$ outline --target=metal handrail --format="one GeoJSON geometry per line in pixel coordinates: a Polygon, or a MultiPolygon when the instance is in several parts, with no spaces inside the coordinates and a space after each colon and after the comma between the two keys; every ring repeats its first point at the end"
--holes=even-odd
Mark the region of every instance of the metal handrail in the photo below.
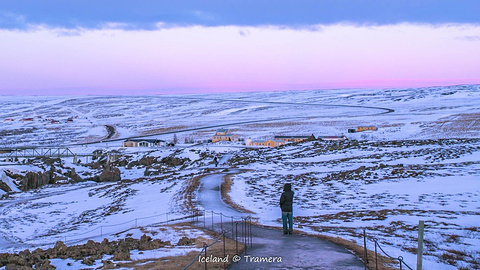
{"type": "MultiPolygon", "coordinates": [[[[376,247],[378,247],[383,254],[389,258],[394,260],[398,260],[400,264],[400,270],[402,270],[402,265],[405,265],[408,269],[413,270],[413,268],[412,268],[404,261],[402,256],[399,256],[396,258],[392,256],[385,252],[378,242],[377,239],[374,239],[375,247],[375,257],[377,254],[376,247]]],[[[377,261],[377,257],[376,260],[376,269],[378,269],[377,261]]]]}

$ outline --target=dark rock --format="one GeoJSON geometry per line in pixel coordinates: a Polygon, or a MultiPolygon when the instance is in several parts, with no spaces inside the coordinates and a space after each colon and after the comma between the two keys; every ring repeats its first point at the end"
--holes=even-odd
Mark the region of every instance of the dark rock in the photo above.
{"type": "Polygon", "coordinates": [[[30,270],[34,269],[32,267],[16,265],[14,264],[10,264],[6,265],[6,266],[5,270],[30,270]]]}
{"type": "Polygon", "coordinates": [[[115,267],[114,263],[112,261],[106,260],[107,261],[102,261],[103,265],[103,269],[114,269],[115,267]]]}
{"type": "Polygon", "coordinates": [[[64,255],[66,255],[68,250],[67,246],[61,241],[57,241],[53,249],[53,253],[52,256],[54,257],[58,257],[64,255]]]}
{"type": "Polygon", "coordinates": [[[149,157],[144,157],[139,160],[138,163],[139,165],[148,166],[149,166],[155,163],[157,158],[153,157],[147,156],[149,157]]]}
{"type": "Polygon", "coordinates": [[[98,177],[98,181],[101,182],[111,182],[120,181],[121,179],[121,173],[119,169],[111,165],[107,165],[102,172],[98,177]]]}
{"type": "Polygon", "coordinates": [[[12,191],[10,187],[4,182],[0,180],[0,190],[2,190],[6,192],[10,192],[12,191]]]}
{"type": "Polygon", "coordinates": [[[180,246],[187,246],[195,244],[196,240],[195,238],[189,238],[185,236],[183,237],[178,241],[177,245],[180,246]]]}
{"type": "Polygon", "coordinates": [[[113,260],[118,261],[127,261],[131,260],[130,255],[130,251],[131,250],[122,248],[118,250],[112,255],[114,255],[113,260]]]}
{"type": "Polygon", "coordinates": [[[72,168],[72,169],[68,171],[66,176],[72,179],[77,182],[83,181],[82,180],[82,178],[76,173],[75,168],[72,168]]]}
{"type": "Polygon", "coordinates": [[[130,169],[138,165],[138,161],[131,161],[133,162],[128,163],[127,168],[128,169],[130,169]]]}
{"type": "Polygon", "coordinates": [[[82,264],[88,265],[90,266],[94,264],[95,260],[93,258],[89,257],[86,258],[85,257],[82,261],[82,264]]]}
{"type": "Polygon", "coordinates": [[[168,166],[178,166],[182,165],[187,161],[189,161],[189,159],[187,158],[184,159],[170,156],[166,157],[165,157],[159,162],[166,164],[168,166]]]}

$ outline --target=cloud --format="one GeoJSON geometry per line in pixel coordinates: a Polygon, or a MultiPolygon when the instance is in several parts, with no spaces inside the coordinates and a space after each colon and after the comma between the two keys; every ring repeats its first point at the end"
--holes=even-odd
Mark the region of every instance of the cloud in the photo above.
{"type": "Polygon", "coordinates": [[[456,38],[460,40],[471,41],[480,41],[480,36],[476,36],[472,35],[473,36],[464,36],[458,37],[456,38]]]}
{"type": "Polygon", "coordinates": [[[23,29],[27,27],[26,17],[24,15],[15,13],[7,12],[0,12],[0,29],[3,28],[8,28],[17,27],[23,29]]]}
{"type": "Polygon", "coordinates": [[[76,29],[40,27],[30,31],[0,30],[0,49],[3,53],[0,63],[0,93],[14,94],[16,90],[55,89],[67,89],[81,85],[91,89],[118,89],[119,93],[137,89],[136,93],[141,94],[141,89],[156,89],[163,90],[180,89],[184,90],[200,88],[214,91],[303,89],[349,87],[391,87],[416,85],[455,84],[480,81],[480,71],[477,67],[480,60],[477,43],[462,41],[466,38],[477,41],[480,25],[465,24],[459,25],[448,25],[406,24],[361,26],[352,24],[316,25],[313,31],[303,28],[268,26],[173,26],[168,23],[158,23],[155,30],[126,30],[130,25],[112,23],[97,29],[80,28],[76,29]]]}
{"type": "Polygon", "coordinates": [[[248,30],[240,30],[238,31],[241,36],[245,37],[251,34],[250,33],[248,30]]]}
{"type": "Polygon", "coordinates": [[[266,25],[285,26],[295,28],[306,28],[317,25],[330,25],[345,22],[350,22],[354,24],[374,24],[382,25],[395,24],[404,22],[440,24],[451,23],[479,23],[478,11],[480,7],[479,0],[444,0],[440,3],[433,5],[428,1],[409,0],[397,1],[390,1],[388,5],[384,4],[379,5],[380,0],[324,0],[320,1],[304,0],[277,0],[274,7],[267,1],[236,1],[214,0],[203,1],[191,0],[159,1],[142,1],[124,0],[104,1],[92,0],[72,1],[44,0],[40,1],[22,0],[4,1],[0,6],[0,29],[24,29],[29,25],[42,25],[52,28],[83,28],[96,29],[110,22],[129,25],[129,29],[152,30],[157,22],[163,22],[175,25],[198,25],[211,27],[220,26],[261,26],[266,25]]]}
{"type": "Polygon", "coordinates": [[[214,16],[210,13],[204,11],[198,10],[194,10],[190,12],[193,16],[201,20],[202,21],[213,21],[215,20],[215,16],[214,16]]]}

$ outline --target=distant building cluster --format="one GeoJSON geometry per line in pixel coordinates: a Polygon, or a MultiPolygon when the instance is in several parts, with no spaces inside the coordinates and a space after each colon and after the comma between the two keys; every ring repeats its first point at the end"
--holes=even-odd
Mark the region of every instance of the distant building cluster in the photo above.
{"type": "MultiPolygon", "coordinates": [[[[61,121],[56,119],[50,118],[45,118],[44,120],[42,116],[37,116],[37,117],[39,120],[40,121],[52,124],[57,124],[61,123],[61,121]]],[[[31,117],[27,117],[29,118],[25,118],[19,119],[19,121],[24,122],[31,122],[35,121],[35,118],[31,117]]],[[[77,116],[71,117],[67,118],[69,119],[64,120],[66,124],[74,121],[74,118],[78,118],[78,114],[77,116]]],[[[4,122],[13,122],[16,120],[12,118],[6,118],[5,117],[4,122]]]]}
{"type": "Polygon", "coordinates": [[[360,126],[354,129],[348,129],[348,133],[353,133],[367,131],[376,131],[379,129],[375,126],[360,126]]]}
{"type": "MultiPolygon", "coordinates": [[[[346,140],[346,136],[319,136],[315,137],[313,134],[309,135],[279,135],[272,138],[252,140],[254,139],[244,139],[239,138],[239,135],[235,134],[229,129],[222,128],[217,130],[211,139],[211,143],[224,142],[235,142],[244,141],[245,146],[266,147],[277,147],[291,143],[296,143],[308,140],[316,140],[335,141],[346,140]]],[[[123,147],[158,147],[172,145],[165,141],[156,139],[128,139],[123,142],[123,147]]],[[[378,127],[372,126],[363,126],[352,129],[348,129],[349,133],[368,131],[376,131],[378,127]]]]}
{"type": "Polygon", "coordinates": [[[216,135],[212,136],[212,142],[227,141],[238,141],[238,135],[234,134],[233,135],[229,129],[218,129],[215,134],[216,135]]]}
{"type": "MultiPolygon", "coordinates": [[[[307,136],[303,135],[284,135],[274,136],[274,138],[271,138],[259,140],[245,139],[245,146],[271,147],[276,147],[284,145],[290,143],[296,143],[311,139],[314,140],[317,138],[312,134],[307,136]]],[[[212,137],[212,142],[231,141],[239,141],[239,136],[233,133],[228,129],[218,129],[212,137]]],[[[316,139],[326,140],[343,140],[347,138],[344,136],[320,136],[316,139]]]]}
{"type": "Polygon", "coordinates": [[[123,147],[156,147],[167,146],[167,145],[166,141],[155,139],[128,139],[123,142],[123,147]]]}

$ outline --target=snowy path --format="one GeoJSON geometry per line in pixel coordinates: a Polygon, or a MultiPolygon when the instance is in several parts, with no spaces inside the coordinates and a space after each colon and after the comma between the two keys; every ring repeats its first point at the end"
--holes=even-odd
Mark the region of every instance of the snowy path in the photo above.
{"type": "MultiPolygon", "coordinates": [[[[231,265],[230,269],[340,269],[364,269],[364,265],[357,257],[350,253],[345,249],[330,242],[307,236],[295,234],[291,235],[283,235],[281,231],[252,225],[253,247],[248,247],[247,254],[242,254],[240,261],[231,265]],[[262,263],[254,262],[256,257],[267,257],[276,258],[274,263],[262,263]],[[281,256],[281,262],[277,261],[281,256]]],[[[199,204],[206,210],[207,214],[212,211],[221,212],[225,215],[237,218],[248,215],[235,210],[224,202],[221,197],[220,188],[225,173],[221,173],[207,176],[201,179],[201,183],[197,197],[199,204]]]]}

